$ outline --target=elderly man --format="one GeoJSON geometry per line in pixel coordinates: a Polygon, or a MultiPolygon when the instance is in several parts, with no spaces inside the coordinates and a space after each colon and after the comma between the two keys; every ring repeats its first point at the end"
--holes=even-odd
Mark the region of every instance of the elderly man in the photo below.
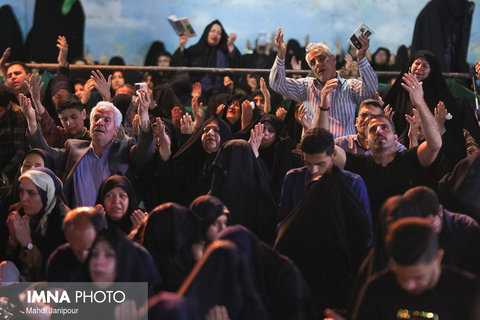
{"type": "Polygon", "coordinates": [[[99,188],[103,180],[113,174],[128,175],[131,166],[140,166],[147,162],[153,155],[155,151],[148,112],[150,102],[150,98],[147,93],[141,92],[139,96],[140,105],[138,110],[140,131],[137,144],[130,138],[114,141],[122,122],[122,114],[112,103],[104,101],[98,103],[92,110],[90,116],[90,133],[92,141],[88,141],[72,139],[68,140],[64,149],[57,149],[49,147],[38,128],[35,112],[31,105],[31,100],[20,94],[21,106],[27,120],[29,130],[28,134],[31,147],[44,149],[52,159],[56,170],[64,183],[64,194],[67,204],[73,208],[80,206],[94,206],[99,188]]]}
{"type": "Polygon", "coordinates": [[[336,69],[336,57],[324,43],[310,43],[306,50],[306,60],[317,78],[308,77],[297,79],[287,78],[285,74],[285,66],[286,48],[283,38],[282,31],[279,27],[275,40],[278,50],[277,57],[270,73],[270,86],[277,92],[299,102],[303,102],[310,116],[314,119],[322,97],[322,91],[324,87],[331,87],[335,89],[333,95],[330,115],[331,129],[334,138],[355,134],[354,122],[356,106],[363,100],[374,96],[378,86],[378,79],[376,74],[365,57],[365,53],[369,46],[369,39],[364,35],[360,36],[359,40],[362,46],[357,52],[358,63],[362,81],[355,79],[344,79],[338,76],[336,69]]]}

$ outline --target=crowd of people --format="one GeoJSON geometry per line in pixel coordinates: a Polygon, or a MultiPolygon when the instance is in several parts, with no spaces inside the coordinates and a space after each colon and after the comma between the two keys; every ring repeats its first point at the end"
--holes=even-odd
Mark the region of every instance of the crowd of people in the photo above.
{"type": "MultiPolygon", "coordinates": [[[[0,211],[0,285],[14,287],[22,282],[89,282],[98,283],[147,282],[149,302],[130,301],[118,307],[135,320],[147,315],[153,319],[408,319],[480,319],[480,290],[476,278],[480,272],[480,127],[470,104],[452,94],[442,74],[437,56],[426,50],[415,51],[387,92],[379,92],[377,72],[387,70],[391,52],[380,47],[369,60],[370,39],[363,34],[347,59],[348,70],[339,71],[339,57],[324,43],[309,43],[304,50],[296,41],[284,42],[282,29],[276,31],[273,55],[258,43],[253,54],[242,55],[235,45],[235,34],[228,35],[219,20],[209,23],[197,43],[187,48],[187,37],[180,36],[179,47],[172,56],[159,42],[153,43],[145,64],[166,66],[271,68],[270,75],[172,72],[150,72],[143,74],[118,70],[108,74],[94,69],[86,80],[82,71],[70,70],[67,38],[58,36],[58,71],[51,79],[31,71],[23,61],[10,61],[8,48],[0,59],[5,84],[0,84],[0,168],[2,181],[0,211]],[[286,76],[286,69],[311,69],[311,76],[286,76]],[[141,80],[148,88],[133,87],[141,80]]],[[[480,78],[480,62],[475,63],[476,75],[480,78]]]]}

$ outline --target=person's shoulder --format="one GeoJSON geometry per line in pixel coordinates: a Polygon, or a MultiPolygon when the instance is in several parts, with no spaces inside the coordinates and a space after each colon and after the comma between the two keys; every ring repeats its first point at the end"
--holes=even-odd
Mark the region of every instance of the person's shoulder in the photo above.
{"type": "Polygon", "coordinates": [[[354,183],[360,181],[364,182],[361,176],[357,174],[347,170],[341,169],[342,173],[347,177],[347,179],[351,180],[353,184],[354,183]]]}
{"type": "Polygon", "coordinates": [[[454,225],[456,229],[461,228],[475,228],[480,230],[480,227],[478,223],[471,217],[465,214],[453,212],[446,210],[444,210],[444,216],[447,221],[454,225]]]}
{"type": "Polygon", "coordinates": [[[291,169],[287,172],[286,176],[289,176],[290,178],[295,177],[301,176],[305,175],[308,171],[307,167],[305,166],[302,167],[291,169]]]}

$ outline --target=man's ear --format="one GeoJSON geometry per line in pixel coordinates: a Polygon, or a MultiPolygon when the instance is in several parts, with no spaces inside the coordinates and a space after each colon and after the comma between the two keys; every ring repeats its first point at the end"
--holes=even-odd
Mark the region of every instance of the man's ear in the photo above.
{"type": "Polygon", "coordinates": [[[86,118],[86,111],[84,108],[82,111],[82,119],[85,120],[86,118]]]}
{"type": "Polygon", "coordinates": [[[334,151],[332,155],[332,160],[334,161],[337,156],[337,151],[335,147],[334,150],[334,151]]]}
{"type": "Polygon", "coordinates": [[[435,258],[435,261],[439,264],[441,264],[442,261],[444,256],[444,251],[443,249],[439,249],[435,258]]]}
{"type": "Polygon", "coordinates": [[[395,133],[394,138],[395,142],[398,142],[398,135],[396,134],[395,133]]]}

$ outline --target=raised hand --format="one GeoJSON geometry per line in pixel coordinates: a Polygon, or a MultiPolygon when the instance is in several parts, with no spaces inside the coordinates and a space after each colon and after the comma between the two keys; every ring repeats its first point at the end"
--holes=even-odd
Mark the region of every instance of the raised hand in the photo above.
{"type": "Polygon", "coordinates": [[[424,103],[423,83],[418,81],[413,74],[407,73],[406,72],[402,78],[403,82],[401,84],[402,87],[409,92],[410,98],[414,107],[415,105],[424,103]]]}
{"type": "Polygon", "coordinates": [[[334,78],[327,81],[324,86],[322,90],[320,107],[326,109],[330,108],[332,101],[332,95],[335,91],[337,87],[338,83],[338,79],[334,78]]]}
{"type": "Polygon", "coordinates": [[[45,83],[41,82],[41,78],[39,74],[37,73],[33,73],[35,74],[31,74],[27,81],[26,79],[25,83],[31,95],[31,98],[36,109],[37,113],[41,115],[45,110],[41,102],[41,90],[44,84],[45,83]]]}
{"type": "Polygon", "coordinates": [[[264,97],[265,103],[265,107],[263,111],[266,114],[270,112],[271,108],[271,96],[269,91],[267,87],[265,79],[262,76],[260,79],[260,89],[264,97]]]}
{"type": "Polygon", "coordinates": [[[59,36],[57,40],[57,45],[56,45],[59,49],[58,62],[60,67],[64,67],[67,65],[68,49],[68,44],[66,38],[63,36],[59,36]]]}
{"type": "Polygon", "coordinates": [[[283,39],[282,29],[280,28],[278,28],[275,40],[275,42],[278,52],[278,57],[281,59],[285,59],[286,55],[286,46],[283,39]]]}
{"type": "Polygon", "coordinates": [[[277,117],[283,120],[285,119],[287,112],[286,108],[280,107],[276,110],[275,114],[277,117]]]}
{"type": "Polygon", "coordinates": [[[259,123],[255,125],[255,126],[251,131],[250,139],[248,141],[256,157],[258,158],[259,154],[259,148],[262,140],[264,136],[264,125],[260,123],[259,123]]]}
{"type": "Polygon", "coordinates": [[[180,130],[182,134],[192,134],[194,131],[194,125],[193,121],[191,117],[187,112],[180,120],[180,130]]]}
{"type": "Polygon", "coordinates": [[[192,111],[194,115],[195,119],[194,123],[194,127],[197,128],[201,126],[203,124],[204,120],[204,116],[203,103],[200,102],[200,105],[198,102],[198,97],[193,97],[191,102],[192,106],[192,111]]]}
{"type": "Polygon", "coordinates": [[[447,118],[448,111],[445,106],[445,104],[441,101],[439,101],[436,108],[434,110],[434,115],[435,121],[436,121],[442,135],[446,132],[445,123],[445,122],[447,118]]]}
{"type": "Polygon", "coordinates": [[[38,127],[36,119],[36,115],[35,111],[32,106],[31,101],[31,100],[21,93],[20,93],[18,98],[20,103],[21,110],[25,117],[26,118],[29,130],[32,135],[37,131],[38,127]]]}
{"type": "Polygon", "coordinates": [[[252,122],[253,116],[253,111],[250,100],[245,100],[242,102],[241,109],[241,126],[242,130],[246,129],[250,124],[252,122]]]}
{"type": "Polygon", "coordinates": [[[18,212],[13,212],[13,225],[16,241],[23,247],[25,247],[28,243],[32,242],[32,239],[30,233],[30,229],[28,221],[26,221],[26,215],[22,218],[18,212]]]}
{"type": "Polygon", "coordinates": [[[215,305],[215,306],[211,308],[205,316],[205,320],[228,320],[230,319],[228,313],[228,312],[225,306],[221,306],[215,305]]]}
{"type": "Polygon", "coordinates": [[[105,216],[106,214],[105,210],[102,204],[96,204],[94,207],[96,211],[96,213],[97,213],[101,214],[105,216]]]}
{"type": "Polygon", "coordinates": [[[104,101],[110,101],[111,97],[111,91],[110,93],[112,75],[109,76],[107,81],[104,76],[100,70],[99,70],[94,71],[93,69],[91,78],[95,80],[94,81],[93,85],[102,96],[104,101]]]}
{"type": "Polygon", "coordinates": [[[191,92],[192,97],[200,97],[202,93],[202,87],[200,82],[196,82],[192,84],[192,94],[191,92]]]}
{"type": "Polygon", "coordinates": [[[183,35],[179,37],[180,50],[183,51],[185,48],[185,46],[188,41],[188,37],[183,35]]]}
{"type": "Polygon", "coordinates": [[[393,117],[395,113],[393,110],[393,109],[389,104],[385,106],[384,110],[384,114],[391,119],[393,119],[393,117]]]}
{"type": "Polygon", "coordinates": [[[308,113],[306,108],[304,104],[301,104],[298,110],[298,114],[297,119],[304,129],[305,130],[307,130],[311,128],[312,126],[312,119],[308,113]]]}
{"type": "Polygon", "coordinates": [[[146,131],[149,129],[150,123],[149,115],[148,111],[151,105],[151,101],[150,94],[146,91],[139,91],[138,93],[139,107],[138,105],[139,124],[142,131],[146,131]]]}
{"type": "Polygon", "coordinates": [[[378,101],[382,107],[383,105],[384,107],[384,102],[382,98],[378,92],[375,92],[374,99],[378,101]]]}
{"type": "Polygon", "coordinates": [[[3,78],[6,79],[7,77],[7,72],[6,63],[10,55],[11,48],[7,48],[3,53],[1,58],[0,59],[0,69],[3,75],[3,78]]]}
{"type": "Polygon", "coordinates": [[[172,121],[176,127],[180,129],[181,128],[182,110],[177,106],[176,106],[172,108],[171,113],[171,117],[172,121]]]}
{"type": "Polygon", "coordinates": [[[221,113],[224,109],[225,108],[225,104],[220,104],[217,108],[216,113],[217,115],[221,113]]]}
{"type": "Polygon", "coordinates": [[[410,126],[409,127],[408,135],[410,142],[410,148],[412,148],[418,146],[418,132],[420,127],[420,123],[418,114],[416,109],[414,107],[412,110],[413,116],[406,114],[405,113],[405,117],[410,126]]]}
{"type": "Polygon", "coordinates": [[[230,77],[226,76],[224,78],[224,86],[227,87],[228,87],[229,92],[232,93],[233,93],[234,89],[234,82],[232,81],[230,77]]]}
{"type": "Polygon", "coordinates": [[[229,53],[233,52],[234,48],[235,48],[234,43],[237,37],[236,33],[230,33],[230,34],[227,41],[227,45],[229,52],[229,53]]]}
{"type": "Polygon", "coordinates": [[[370,40],[366,35],[362,34],[358,38],[358,39],[361,44],[362,45],[360,49],[357,49],[357,61],[358,61],[362,60],[365,56],[367,49],[368,51],[370,40]]]}
{"type": "Polygon", "coordinates": [[[91,78],[87,80],[87,81],[84,85],[84,91],[83,95],[81,99],[82,103],[85,104],[87,103],[91,96],[91,91],[95,88],[94,84],[95,80],[92,78],[91,78]]]}

